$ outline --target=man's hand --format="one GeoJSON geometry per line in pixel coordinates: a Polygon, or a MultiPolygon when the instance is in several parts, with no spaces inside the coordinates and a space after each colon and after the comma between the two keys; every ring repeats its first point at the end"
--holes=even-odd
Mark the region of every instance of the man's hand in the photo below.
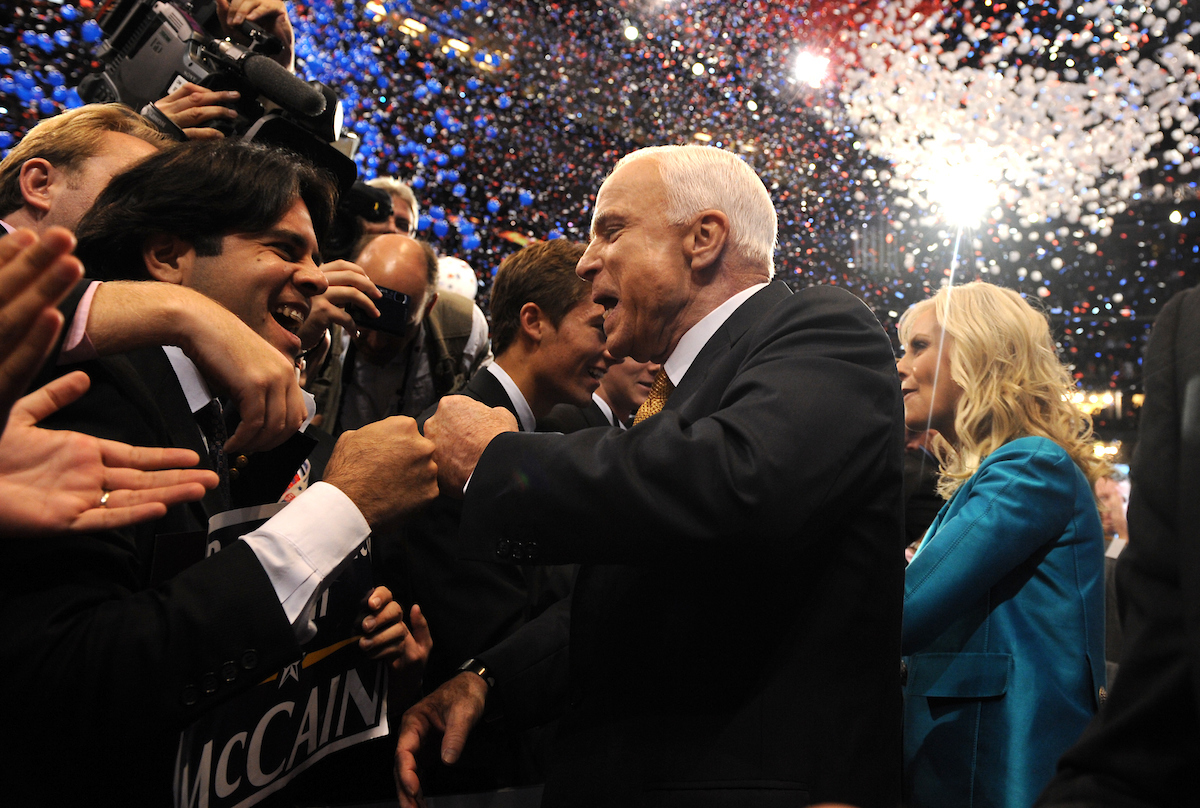
{"type": "Polygon", "coordinates": [[[372,591],[368,598],[369,613],[361,623],[364,634],[359,643],[362,650],[372,659],[387,659],[394,670],[399,671],[416,666],[418,675],[422,672],[432,646],[428,625],[415,604],[411,614],[412,630],[404,623],[402,606],[394,600],[388,587],[379,586],[372,591]]]}
{"type": "Polygon", "coordinates": [[[63,322],[62,315],[54,308],[71,287],[83,274],[82,264],[71,253],[75,244],[74,238],[65,228],[51,227],[40,237],[28,230],[19,230],[0,239],[0,431],[4,426],[10,409],[15,401],[24,394],[58,334],[63,322]]]}
{"type": "Polygon", "coordinates": [[[511,412],[501,407],[491,408],[471,398],[456,395],[441,398],[436,413],[425,422],[425,435],[436,443],[434,458],[439,470],[439,481],[442,491],[449,496],[462,498],[464,488],[484,450],[494,437],[502,433],[517,431],[517,423],[511,412]]]}
{"type": "Polygon", "coordinates": [[[186,82],[153,105],[185,133],[190,140],[203,140],[223,138],[224,134],[219,130],[206,125],[212,120],[236,118],[237,112],[231,107],[226,105],[237,101],[241,95],[236,91],[212,91],[190,82],[186,82]]]}
{"type": "Polygon", "coordinates": [[[332,325],[339,325],[352,335],[357,331],[357,325],[344,307],[353,305],[367,312],[371,316],[376,317],[380,315],[373,301],[383,295],[360,267],[348,261],[338,260],[321,265],[328,284],[327,292],[311,299],[311,310],[300,331],[303,351],[308,351],[319,343],[326,330],[332,325]]]}
{"type": "Polygon", "coordinates": [[[342,434],[335,446],[324,475],[324,481],[339,488],[358,508],[373,530],[385,525],[435,499],[437,495],[437,467],[433,459],[434,444],[420,435],[413,418],[394,416],[342,434]]]}
{"type": "Polygon", "coordinates": [[[283,43],[283,51],[272,58],[290,71],[294,73],[294,32],[287,13],[287,6],[284,0],[217,0],[218,15],[228,33],[235,32],[244,21],[254,22],[283,43]]]}
{"type": "Polygon", "coordinates": [[[90,531],[112,529],[163,516],[170,505],[199,499],[219,481],[213,471],[181,468],[196,465],[200,458],[191,450],[136,447],[73,432],[37,428],[34,424],[82,396],[90,386],[87,375],[78,371],[61,377],[16,402],[8,426],[0,440],[0,520],[6,533],[25,536],[44,535],[67,531],[90,531]]]}
{"type": "Polygon", "coordinates": [[[402,808],[416,808],[422,801],[416,756],[431,733],[442,733],[441,761],[449,766],[458,760],[470,731],[482,716],[489,687],[482,678],[472,672],[463,672],[448,681],[405,713],[401,721],[394,770],[399,801],[402,808]]]}

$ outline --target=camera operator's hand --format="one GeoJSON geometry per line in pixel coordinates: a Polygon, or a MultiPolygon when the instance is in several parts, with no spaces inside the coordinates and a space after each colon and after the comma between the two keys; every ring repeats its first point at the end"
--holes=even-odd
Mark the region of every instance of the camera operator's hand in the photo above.
{"type": "Polygon", "coordinates": [[[236,102],[241,95],[236,91],[212,91],[190,82],[186,82],[175,90],[155,103],[155,107],[177,126],[192,140],[215,139],[225,137],[221,131],[207,125],[210,121],[236,118],[236,110],[224,104],[236,102]]]}
{"type": "Polygon", "coordinates": [[[343,259],[323,264],[321,268],[326,277],[328,288],[324,294],[311,298],[311,310],[299,333],[302,344],[302,350],[307,351],[319,343],[326,330],[332,325],[340,325],[353,335],[358,327],[344,307],[352,305],[366,312],[369,316],[376,317],[380,315],[373,301],[380,298],[382,294],[361,268],[355,264],[343,259]]]}
{"type": "Polygon", "coordinates": [[[235,32],[243,22],[249,21],[258,25],[280,40],[283,45],[283,50],[272,58],[291,72],[294,72],[294,32],[288,16],[286,2],[282,0],[217,0],[219,18],[223,21],[228,33],[235,32]]]}

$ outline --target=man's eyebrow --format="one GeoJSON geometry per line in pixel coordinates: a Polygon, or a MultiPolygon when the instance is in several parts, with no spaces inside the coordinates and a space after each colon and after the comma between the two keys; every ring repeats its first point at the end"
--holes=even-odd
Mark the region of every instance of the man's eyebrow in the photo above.
{"type": "Polygon", "coordinates": [[[593,234],[600,230],[622,221],[621,215],[607,210],[596,215],[592,222],[591,231],[593,234]]]}
{"type": "Polygon", "coordinates": [[[274,228],[256,234],[256,238],[263,241],[287,241],[299,255],[310,254],[314,261],[319,267],[322,263],[319,248],[305,236],[296,231],[279,228],[274,228]]]}

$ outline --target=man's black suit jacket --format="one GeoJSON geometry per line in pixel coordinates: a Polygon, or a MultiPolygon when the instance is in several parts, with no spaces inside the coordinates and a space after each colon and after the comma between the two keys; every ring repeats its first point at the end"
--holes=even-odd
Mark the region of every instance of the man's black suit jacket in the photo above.
{"type": "MultiPolygon", "coordinates": [[[[206,530],[209,511],[202,502],[172,507],[163,519],[127,529],[0,542],[0,684],[7,695],[0,765],[5,772],[5,801],[12,804],[169,805],[171,771],[180,732],[202,712],[300,657],[300,649],[266,573],[250,548],[241,542],[154,586],[154,567],[169,555],[175,534],[206,530]]],[[[206,458],[202,437],[171,367],[161,349],[153,348],[80,364],[92,380],[90,392],[43,424],[136,444],[190,448],[206,458]]]]}
{"type": "Polygon", "coordinates": [[[1042,806],[1193,806],[1200,795],[1200,612],[1200,291],[1192,289],[1173,297],[1157,318],[1144,361],[1145,399],[1132,469],[1132,488],[1128,514],[1130,542],[1118,558],[1116,575],[1123,636],[1119,671],[1105,705],[1078,742],[1060,760],[1058,773],[1037,803],[1042,806]]]}
{"type": "MultiPolygon", "coordinates": [[[[569,436],[501,434],[484,451],[465,496],[462,536],[468,552],[479,558],[581,564],[570,611],[569,707],[561,722],[544,805],[768,806],[839,800],[865,808],[899,804],[901,699],[898,669],[903,579],[901,489],[903,436],[899,387],[889,340],[863,302],[836,288],[816,287],[794,294],[777,282],[750,297],[707,342],[660,414],[627,431],[590,429],[569,436]]],[[[550,641],[533,649],[531,671],[559,657],[550,641]]],[[[566,622],[553,609],[542,620],[553,628],[566,622]]]]}
{"type": "Polygon", "coordinates": [[[608,418],[596,402],[592,400],[586,405],[581,407],[570,404],[558,404],[548,413],[546,417],[538,420],[538,432],[560,432],[568,434],[587,428],[598,427],[611,427],[615,426],[608,418]]]}

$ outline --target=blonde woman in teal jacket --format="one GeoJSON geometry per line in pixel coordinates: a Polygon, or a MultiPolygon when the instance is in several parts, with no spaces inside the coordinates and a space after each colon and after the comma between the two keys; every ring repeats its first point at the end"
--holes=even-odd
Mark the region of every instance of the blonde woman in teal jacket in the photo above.
{"type": "Polygon", "coordinates": [[[1053,774],[1058,757],[1077,739],[1103,700],[1104,664],[1103,534],[1091,486],[1106,468],[1092,453],[1090,419],[1070,404],[1071,379],[1056,355],[1046,319],[1016,293],[982,282],[948,288],[911,308],[899,322],[905,354],[898,364],[908,428],[937,430],[944,458],[940,491],[949,501],[931,526],[906,572],[903,637],[905,795],[908,808],[1029,808],[1053,774]]]}

